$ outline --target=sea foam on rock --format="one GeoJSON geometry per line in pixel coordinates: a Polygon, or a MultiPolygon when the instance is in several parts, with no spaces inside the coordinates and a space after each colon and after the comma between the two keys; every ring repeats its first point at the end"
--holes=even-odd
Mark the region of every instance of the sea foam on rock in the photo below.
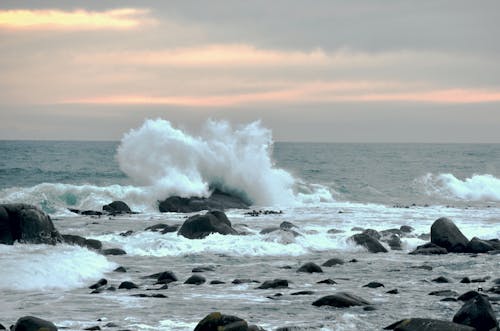
{"type": "Polygon", "coordinates": [[[5,244],[12,245],[16,240],[22,243],[39,244],[54,244],[62,242],[62,237],[55,228],[49,216],[36,207],[31,205],[23,204],[0,204],[0,244],[5,244]]]}

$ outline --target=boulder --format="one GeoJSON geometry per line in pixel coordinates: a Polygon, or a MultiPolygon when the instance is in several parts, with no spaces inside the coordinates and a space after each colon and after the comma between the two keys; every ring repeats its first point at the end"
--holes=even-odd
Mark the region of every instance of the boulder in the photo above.
{"type": "Polygon", "coordinates": [[[371,229],[366,229],[361,233],[372,237],[378,240],[379,240],[383,237],[382,236],[377,230],[371,229]]]}
{"type": "Polygon", "coordinates": [[[49,216],[36,207],[31,205],[23,204],[0,204],[0,244],[12,245],[16,241],[23,243],[36,244],[49,244],[53,245],[63,241],[61,236],[54,226],[49,216]]]}
{"type": "Polygon", "coordinates": [[[342,259],[338,258],[331,258],[322,264],[322,266],[329,267],[337,265],[341,265],[345,263],[342,259]]]}
{"type": "Polygon", "coordinates": [[[325,296],[313,302],[312,305],[317,306],[331,306],[339,308],[342,308],[354,306],[361,306],[370,305],[370,303],[364,299],[358,296],[345,292],[338,292],[332,295],[325,296]]]}
{"type": "Polygon", "coordinates": [[[451,283],[453,282],[449,279],[443,276],[440,276],[434,279],[432,279],[433,282],[440,283],[451,283]]]}
{"type": "Polygon", "coordinates": [[[451,322],[439,320],[423,318],[410,318],[399,321],[384,328],[384,330],[407,331],[475,331],[475,329],[467,326],[451,322]]]}
{"type": "Polygon", "coordinates": [[[405,233],[410,233],[414,231],[414,228],[410,226],[406,225],[402,225],[400,228],[400,232],[401,231],[405,233]]]}
{"type": "Polygon", "coordinates": [[[432,224],[431,229],[431,242],[441,247],[446,248],[448,252],[461,253],[466,251],[469,240],[468,240],[451,220],[443,217],[438,219],[432,224]]]}
{"type": "Polygon", "coordinates": [[[360,233],[362,234],[356,234],[350,237],[350,239],[354,241],[357,245],[363,246],[368,249],[369,252],[373,253],[377,253],[382,252],[384,253],[388,252],[386,248],[375,238],[365,233],[360,233]]]}
{"type": "Polygon", "coordinates": [[[200,285],[206,282],[206,280],[203,276],[199,275],[191,275],[184,283],[184,284],[199,285],[200,285]]]}
{"type": "Polygon", "coordinates": [[[213,312],[208,315],[199,322],[195,327],[194,331],[248,331],[248,325],[246,321],[238,317],[234,316],[221,314],[220,312],[213,312]]]}
{"type": "Polygon", "coordinates": [[[152,278],[157,280],[157,284],[167,284],[173,282],[178,281],[178,279],[175,274],[171,271],[166,271],[158,273],[143,277],[146,278],[152,278]]]}
{"type": "Polygon", "coordinates": [[[111,203],[103,206],[102,209],[110,214],[115,215],[125,214],[129,214],[133,212],[131,210],[130,208],[125,202],[121,201],[114,201],[111,203]]]}
{"type": "Polygon", "coordinates": [[[31,316],[25,316],[21,317],[11,329],[11,331],[41,331],[39,330],[48,331],[57,331],[58,329],[52,322],[35,317],[31,316]]]}
{"type": "Polygon", "coordinates": [[[480,238],[474,237],[468,242],[468,243],[466,247],[466,251],[470,253],[487,253],[487,252],[495,250],[494,246],[488,241],[479,239],[480,238]]]}
{"type": "Polygon", "coordinates": [[[219,233],[225,235],[231,234],[235,235],[239,233],[231,227],[231,223],[223,212],[219,211],[210,211],[203,215],[195,215],[188,218],[182,225],[177,234],[181,235],[189,239],[201,239],[213,233],[219,233]]]}
{"type": "Polygon", "coordinates": [[[323,271],[321,268],[321,267],[314,263],[310,262],[303,264],[297,271],[297,272],[314,273],[322,273],[323,271]]]}
{"type": "Polygon", "coordinates": [[[257,289],[275,289],[288,288],[288,281],[284,279],[273,279],[275,280],[266,281],[260,285],[257,289]]]}
{"type": "Polygon", "coordinates": [[[63,241],[68,244],[72,245],[76,245],[90,249],[99,250],[102,248],[102,244],[99,240],[91,239],[87,239],[83,237],[76,235],[63,234],[62,237],[63,241]]]}
{"type": "Polygon", "coordinates": [[[118,289],[128,289],[126,290],[135,289],[139,287],[134,283],[130,281],[124,281],[119,285],[118,289]]]}
{"type": "Polygon", "coordinates": [[[159,203],[159,212],[172,212],[187,213],[196,212],[204,210],[247,209],[250,205],[248,202],[241,198],[221,191],[216,188],[208,198],[200,197],[192,197],[188,198],[176,196],[170,197],[159,203]]]}
{"type": "Polygon", "coordinates": [[[453,318],[453,322],[469,326],[474,328],[478,331],[488,331],[494,328],[498,328],[498,323],[491,305],[488,300],[488,299],[480,295],[475,295],[472,299],[468,300],[456,314],[453,318]]]}
{"type": "Polygon", "coordinates": [[[382,283],[378,282],[370,282],[370,283],[363,285],[363,287],[374,288],[385,287],[382,283]]]}
{"type": "Polygon", "coordinates": [[[476,297],[477,296],[481,296],[481,294],[476,291],[469,291],[461,295],[456,299],[465,302],[470,300],[476,297]]]}
{"type": "Polygon", "coordinates": [[[433,243],[428,243],[423,245],[417,246],[417,248],[413,251],[408,254],[415,255],[419,254],[422,255],[433,255],[448,254],[448,253],[447,249],[439,246],[433,243]]]}

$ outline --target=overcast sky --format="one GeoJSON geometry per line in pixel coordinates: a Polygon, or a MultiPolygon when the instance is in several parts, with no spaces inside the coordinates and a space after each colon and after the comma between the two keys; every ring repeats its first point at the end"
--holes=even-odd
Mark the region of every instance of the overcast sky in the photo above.
{"type": "Polygon", "coordinates": [[[275,141],[382,142],[500,142],[500,0],[468,1],[457,0],[407,1],[402,0],[328,1],[186,1],[33,1],[1,0],[0,5],[0,139],[72,139],[117,140],[131,128],[139,126],[145,118],[164,118],[179,126],[194,130],[208,118],[226,119],[234,123],[244,123],[259,119],[274,132],[275,141]]]}

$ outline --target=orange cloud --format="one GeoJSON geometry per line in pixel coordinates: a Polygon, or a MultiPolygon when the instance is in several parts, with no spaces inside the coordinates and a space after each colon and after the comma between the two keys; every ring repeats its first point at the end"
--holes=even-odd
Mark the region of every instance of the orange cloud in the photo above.
{"type": "Polygon", "coordinates": [[[82,10],[69,11],[53,10],[0,10],[0,28],[19,30],[28,30],[32,29],[41,30],[88,30],[111,29],[130,29],[135,28],[147,22],[151,22],[151,19],[146,19],[147,10],[131,8],[124,8],[98,12],[82,10]]]}

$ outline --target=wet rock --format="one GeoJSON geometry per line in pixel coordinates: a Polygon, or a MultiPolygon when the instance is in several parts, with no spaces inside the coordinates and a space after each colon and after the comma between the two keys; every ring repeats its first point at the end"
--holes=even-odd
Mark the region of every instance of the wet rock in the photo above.
{"type": "Polygon", "coordinates": [[[400,237],[403,236],[404,233],[399,229],[398,229],[392,228],[394,229],[388,229],[380,231],[381,239],[383,238],[387,238],[393,236],[391,235],[396,235],[400,237]]]}
{"type": "Polygon", "coordinates": [[[287,280],[283,279],[276,279],[272,280],[266,281],[260,285],[257,289],[275,289],[288,288],[288,286],[289,284],[287,280]]]}
{"type": "Polygon", "coordinates": [[[133,212],[131,210],[130,208],[125,202],[121,201],[113,201],[112,203],[103,206],[102,209],[110,214],[115,215],[125,214],[129,214],[133,212]]]}
{"type": "Polygon", "coordinates": [[[149,298],[167,298],[169,297],[163,294],[154,294],[150,295],[142,293],[138,293],[140,294],[136,294],[130,295],[134,297],[149,298]]]}
{"type": "Polygon", "coordinates": [[[124,281],[119,285],[118,289],[128,289],[126,290],[135,289],[139,287],[134,283],[130,281],[124,281]]]}
{"type": "Polygon", "coordinates": [[[185,213],[198,212],[204,210],[212,210],[237,209],[248,209],[249,203],[240,198],[221,191],[217,189],[215,189],[209,198],[197,197],[185,198],[177,196],[170,197],[159,203],[159,212],[174,212],[185,213]]]}
{"type": "Polygon", "coordinates": [[[433,255],[448,254],[448,253],[447,249],[439,246],[433,243],[428,243],[423,245],[417,246],[417,248],[413,251],[408,254],[414,255],[418,255],[416,254],[423,255],[433,255]]]}
{"type": "Polygon", "coordinates": [[[265,227],[267,228],[263,228],[259,233],[260,234],[266,234],[274,232],[280,230],[280,228],[278,227],[265,227]]]}
{"type": "Polygon", "coordinates": [[[35,317],[31,316],[24,316],[17,320],[16,324],[11,328],[11,331],[41,331],[39,330],[48,331],[57,331],[58,329],[52,322],[35,317]]]}
{"type": "Polygon", "coordinates": [[[115,328],[119,327],[119,325],[115,323],[111,322],[107,323],[103,326],[111,328],[115,328]]]}
{"type": "Polygon", "coordinates": [[[294,292],[289,295],[291,295],[295,296],[300,295],[311,295],[315,293],[314,291],[300,291],[298,292],[294,292]]]}
{"type": "Polygon", "coordinates": [[[449,279],[443,276],[440,276],[432,280],[433,282],[440,283],[449,283],[453,282],[449,279]]]}
{"type": "Polygon", "coordinates": [[[459,301],[457,299],[452,297],[447,297],[449,298],[444,298],[439,301],[443,302],[455,302],[459,301]]]}
{"type": "Polygon", "coordinates": [[[345,232],[343,230],[335,229],[330,229],[326,232],[329,234],[337,234],[345,232]]]}
{"type": "Polygon", "coordinates": [[[236,284],[237,285],[241,284],[256,283],[260,283],[259,281],[250,279],[234,279],[232,282],[232,284],[236,284]]]}
{"type": "Polygon", "coordinates": [[[437,290],[439,291],[434,291],[429,293],[429,295],[438,296],[447,296],[454,297],[458,296],[458,293],[456,291],[450,290],[437,290]]]}
{"type": "Polygon", "coordinates": [[[487,252],[495,250],[495,248],[488,241],[482,240],[476,237],[473,237],[468,243],[466,247],[466,251],[470,253],[487,253],[487,252]]]}
{"type": "Polygon", "coordinates": [[[414,231],[414,228],[410,226],[406,225],[402,225],[400,228],[401,231],[405,233],[410,233],[414,231]]]}
{"type": "Polygon", "coordinates": [[[124,255],[128,254],[122,249],[118,248],[111,248],[109,249],[105,249],[100,252],[104,255],[124,255]]]}
{"type": "Polygon", "coordinates": [[[169,225],[161,223],[146,228],[145,231],[159,232],[163,234],[179,231],[178,230],[180,226],[181,225],[175,224],[177,225],[169,225]]]}
{"type": "Polygon", "coordinates": [[[331,267],[337,265],[341,265],[345,263],[342,259],[338,258],[332,258],[322,264],[322,266],[327,267],[331,267]]]}
{"type": "Polygon", "coordinates": [[[90,286],[89,285],[89,289],[97,289],[107,284],[109,282],[105,279],[103,278],[101,279],[97,282],[90,286]]]}
{"type": "Polygon", "coordinates": [[[460,282],[460,283],[464,283],[466,284],[471,283],[471,281],[469,277],[464,277],[460,282]]]}
{"type": "Polygon", "coordinates": [[[476,297],[482,295],[476,291],[469,291],[461,295],[456,299],[464,302],[476,297]]]}
{"type": "Polygon", "coordinates": [[[63,242],[63,238],[55,228],[49,216],[35,206],[24,204],[0,204],[0,244],[4,244],[11,245],[15,242],[34,244],[47,244],[54,245],[63,242]]]}
{"type": "Polygon", "coordinates": [[[407,331],[475,331],[475,329],[467,326],[451,322],[439,320],[423,318],[411,318],[409,319],[401,320],[384,328],[384,330],[407,331]]]}
{"type": "Polygon", "coordinates": [[[321,268],[321,267],[314,263],[310,262],[303,264],[297,271],[297,272],[314,273],[322,273],[323,271],[321,268]]]}
{"type": "Polygon", "coordinates": [[[0,326],[0,330],[6,330],[6,329],[1,323],[0,326]]]}
{"type": "Polygon", "coordinates": [[[488,331],[494,328],[498,328],[498,323],[490,303],[489,303],[488,299],[480,295],[478,295],[467,301],[462,307],[455,315],[453,318],[453,322],[474,327],[478,331],[488,331]]]}
{"type": "Polygon", "coordinates": [[[399,293],[398,289],[392,289],[394,290],[390,290],[385,293],[389,294],[398,294],[399,293]]]}
{"type": "Polygon", "coordinates": [[[441,247],[446,248],[448,252],[462,253],[466,251],[467,247],[469,241],[449,218],[438,218],[432,225],[431,228],[431,242],[441,247]]]}
{"type": "Polygon", "coordinates": [[[203,215],[195,215],[188,218],[182,225],[177,234],[181,235],[189,239],[201,239],[213,233],[219,233],[225,235],[235,235],[239,233],[231,227],[231,223],[223,212],[219,211],[211,211],[203,215]]]}
{"type": "Polygon", "coordinates": [[[214,285],[225,284],[225,283],[224,281],[216,280],[212,280],[210,283],[210,285],[214,285]]]}
{"type": "Polygon", "coordinates": [[[367,229],[363,231],[362,234],[365,234],[374,238],[378,240],[380,240],[382,236],[379,232],[373,229],[367,229]]]}
{"type": "Polygon", "coordinates": [[[120,233],[119,235],[123,237],[127,237],[132,235],[134,232],[132,230],[128,230],[128,231],[120,233]]]}
{"type": "Polygon", "coordinates": [[[102,244],[99,240],[91,239],[87,239],[83,237],[75,235],[63,234],[62,237],[64,242],[71,245],[77,245],[83,247],[84,247],[95,250],[99,250],[102,248],[102,244]]]}
{"type": "Polygon", "coordinates": [[[248,325],[246,321],[238,317],[229,315],[224,315],[219,312],[213,312],[208,315],[199,322],[193,331],[248,331],[248,325]]]}
{"type": "Polygon", "coordinates": [[[178,281],[178,279],[175,274],[171,271],[165,271],[163,272],[157,273],[144,277],[145,278],[150,278],[158,280],[156,284],[167,284],[173,282],[178,281]]]}
{"type": "Polygon", "coordinates": [[[206,282],[206,279],[203,277],[199,275],[193,275],[189,277],[184,283],[185,284],[200,285],[206,282]]]}
{"type": "Polygon", "coordinates": [[[120,266],[113,270],[114,272],[125,273],[128,271],[122,266],[120,266]]]}
{"type": "Polygon", "coordinates": [[[88,327],[83,329],[83,330],[87,330],[92,331],[100,330],[102,329],[98,326],[91,326],[93,327],[88,327]]]}
{"type": "Polygon", "coordinates": [[[376,282],[370,282],[370,283],[363,285],[363,287],[374,288],[385,287],[382,283],[376,282]]]}
{"type": "Polygon", "coordinates": [[[340,308],[355,306],[360,306],[369,305],[370,303],[364,299],[358,296],[345,292],[337,292],[337,293],[323,297],[311,303],[315,306],[324,306],[326,305],[335,307],[340,308]]]}
{"type": "Polygon", "coordinates": [[[323,279],[325,280],[318,281],[317,284],[324,284],[333,285],[338,283],[331,279],[323,279]]]}
{"type": "Polygon", "coordinates": [[[216,270],[212,267],[208,266],[206,267],[196,267],[192,269],[192,272],[195,273],[209,272],[212,271],[212,272],[216,270]]]}
{"type": "Polygon", "coordinates": [[[384,240],[389,246],[392,250],[402,250],[402,242],[399,235],[393,234],[389,237],[390,238],[384,240]]]}
{"type": "Polygon", "coordinates": [[[356,234],[350,237],[350,239],[354,241],[357,245],[363,246],[368,249],[369,252],[373,253],[377,253],[381,252],[385,253],[388,252],[386,248],[375,238],[365,233],[360,233],[362,234],[356,234]]]}
{"type": "Polygon", "coordinates": [[[279,226],[280,229],[287,230],[291,230],[293,228],[297,228],[297,226],[292,223],[287,221],[283,221],[279,226]]]}
{"type": "Polygon", "coordinates": [[[418,266],[412,266],[409,268],[416,269],[420,269],[424,270],[431,271],[434,269],[430,266],[426,265],[422,265],[418,266]]]}

